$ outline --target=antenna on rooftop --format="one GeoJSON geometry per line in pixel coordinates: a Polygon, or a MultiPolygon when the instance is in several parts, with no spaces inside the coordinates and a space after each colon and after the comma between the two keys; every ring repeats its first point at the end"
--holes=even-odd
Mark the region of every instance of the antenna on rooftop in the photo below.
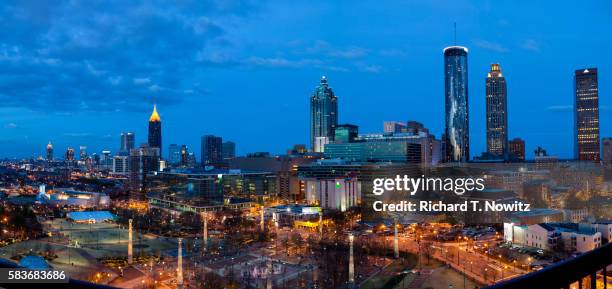
{"type": "Polygon", "coordinates": [[[454,22],[454,44],[457,45],[457,35],[456,22],[454,22]]]}

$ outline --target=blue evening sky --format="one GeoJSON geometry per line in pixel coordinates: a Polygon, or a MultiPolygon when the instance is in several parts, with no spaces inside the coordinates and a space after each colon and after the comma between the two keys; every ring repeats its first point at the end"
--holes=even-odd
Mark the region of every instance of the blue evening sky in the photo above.
{"type": "Polygon", "coordinates": [[[309,96],[324,74],[339,98],[339,121],[359,125],[361,132],[379,132],[385,120],[418,120],[439,137],[444,125],[443,48],[453,44],[453,23],[457,22],[457,44],[469,47],[469,90],[471,155],[479,155],[485,148],[485,79],[490,63],[499,62],[508,82],[509,114],[509,135],[526,139],[529,158],[537,145],[560,157],[571,157],[573,149],[573,69],[595,66],[599,68],[601,137],[612,137],[612,4],[608,1],[217,1],[55,1],[11,1],[0,6],[0,157],[41,156],[49,139],[55,145],[55,156],[61,156],[68,146],[87,145],[89,154],[106,149],[117,151],[120,131],[135,131],[138,144],[146,141],[147,120],[154,101],[162,118],[164,153],[170,143],[186,144],[200,156],[200,135],[214,134],[236,142],[238,154],[256,151],[283,152],[293,144],[309,142],[309,96]]]}

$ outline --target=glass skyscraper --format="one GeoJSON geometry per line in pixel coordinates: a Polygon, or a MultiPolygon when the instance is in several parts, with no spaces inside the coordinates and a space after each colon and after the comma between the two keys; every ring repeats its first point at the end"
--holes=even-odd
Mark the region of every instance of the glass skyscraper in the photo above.
{"type": "Polygon", "coordinates": [[[579,160],[599,162],[600,158],[600,144],[599,121],[598,83],[597,68],[589,68],[575,71],[575,126],[574,130],[575,138],[575,158],[579,160]]]}
{"type": "Polygon", "coordinates": [[[322,152],[325,144],[330,143],[334,138],[334,130],[338,123],[337,102],[337,98],[328,84],[325,75],[321,79],[320,84],[315,90],[311,97],[310,106],[310,114],[311,142],[312,150],[316,152],[322,152]]]}
{"type": "Polygon", "coordinates": [[[452,46],[444,48],[445,82],[445,130],[446,160],[450,162],[467,162],[469,159],[469,142],[468,87],[468,68],[467,57],[468,49],[460,46],[452,46]]]}
{"type": "Polygon", "coordinates": [[[499,158],[506,158],[508,151],[508,143],[507,90],[506,81],[502,74],[499,64],[491,64],[491,69],[486,78],[486,122],[487,128],[486,132],[487,152],[492,156],[499,158]]]}

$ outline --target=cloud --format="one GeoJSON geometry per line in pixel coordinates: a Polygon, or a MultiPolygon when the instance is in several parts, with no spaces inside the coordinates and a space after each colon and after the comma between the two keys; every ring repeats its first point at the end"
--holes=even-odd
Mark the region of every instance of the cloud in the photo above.
{"type": "Polygon", "coordinates": [[[71,112],[146,110],[150,99],[154,96],[157,103],[171,105],[190,97],[196,97],[205,90],[192,85],[202,77],[197,73],[203,68],[197,58],[201,51],[225,43],[227,19],[235,19],[251,13],[256,9],[254,1],[188,0],[176,5],[154,0],[128,1],[83,1],[55,0],[50,2],[20,1],[0,6],[0,106],[26,108],[36,111],[71,112]]]}
{"type": "Polygon", "coordinates": [[[554,105],[546,107],[546,110],[551,111],[568,111],[573,109],[573,106],[571,105],[554,105]]]}
{"type": "Polygon", "coordinates": [[[526,50],[532,51],[534,52],[538,52],[540,51],[540,47],[539,43],[535,40],[531,39],[527,39],[520,44],[520,47],[526,50]]]}
{"type": "Polygon", "coordinates": [[[501,53],[504,53],[509,51],[509,49],[498,43],[496,43],[481,39],[477,39],[476,41],[475,39],[475,45],[478,47],[489,50],[501,53]]]}
{"type": "Polygon", "coordinates": [[[14,129],[18,127],[17,124],[10,122],[12,123],[8,123],[4,125],[4,128],[10,129],[14,129]]]}
{"type": "Polygon", "coordinates": [[[311,47],[306,48],[305,52],[311,54],[321,54],[330,57],[349,59],[361,58],[366,56],[369,54],[369,50],[365,48],[357,46],[351,46],[339,48],[333,46],[329,43],[321,40],[317,40],[311,47]]]}

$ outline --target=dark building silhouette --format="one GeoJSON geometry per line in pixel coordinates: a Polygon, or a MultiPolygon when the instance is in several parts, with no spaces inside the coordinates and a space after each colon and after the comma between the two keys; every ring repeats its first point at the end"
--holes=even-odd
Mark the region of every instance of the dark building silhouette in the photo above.
{"type": "Polygon", "coordinates": [[[589,68],[575,71],[575,105],[574,109],[575,117],[575,125],[574,129],[575,141],[575,158],[579,160],[599,162],[600,158],[599,105],[597,68],[589,68]]]}
{"type": "Polygon", "coordinates": [[[144,145],[140,147],[130,150],[129,161],[129,182],[132,193],[132,199],[143,199],[147,189],[147,185],[148,175],[153,173],[159,170],[159,163],[160,157],[159,148],[144,145]]]}
{"type": "Polygon", "coordinates": [[[507,90],[506,81],[502,74],[499,64],[491,64],[491,69],[487,76],[486,81],[486,133],[487,153],[495,158],[506,158],[508,151],[508,127],[507,104],[507,90]]]}
{"type": "Polygon", "coordinates": [[[135,134],[132,132],[122,132],[120,138],[120,145],[119,154],[122,155],[129,155],[130,150],[134,148],[135,146],[135,134]]]}
{"type": "Polygon", "coordinates": [[[224,160],[228,159],[235,158],[236,155],[235,150],[236,145],[234,142],[230,141],[227,141],[222,143],[222,157],[224,160]]]}
{"type": "Polygon", "coordinates": [[[201,147],[202,165],[212,165],[219,164],[223,161],[222,154],[222,138],[212,135],[206,135],[201,137],[201,147]]]}
{"type": "Polygon", "coordinates": [[[444,48],[445,82],[445,135],[446,159],[450,162],[465,162],[469,161],[469,136],[468,91],[468,66],[467,57],[468,49],[460,46],[452,46],[444,48]]]}
{"type": "Polygon", "coordinates": [[[322,152],[325,144],[332,142],[334,137],[334,130],[338,122],[338,115],[337,98],[329,85],[325,76],[321,78],[320,84],[315,90],[310,99],[310,113],[311,145],[312,150],[316,152],[322,152]]]}
{"type": "MultiPolygon", "coordinates": [[[[162,132],[161,119],[156,109],[156,105],[154,105],[153,111],[149,119],[148,134],[148,143],[149,147],[154,148],[158,148],[160,153],[162,148],[162,132]]],[[[161,157],[161,152],[158,156],[161,157]]]]}

